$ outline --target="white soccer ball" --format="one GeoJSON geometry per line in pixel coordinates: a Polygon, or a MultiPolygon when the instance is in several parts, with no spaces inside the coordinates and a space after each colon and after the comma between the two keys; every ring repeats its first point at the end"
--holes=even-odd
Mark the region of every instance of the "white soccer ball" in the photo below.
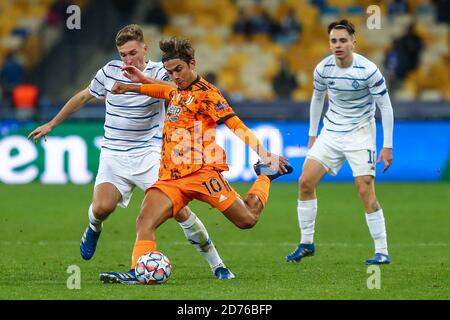
{"type": "Polygon", "coordinates": [[[158,251],[153,251],[140,257],[137,262],[135,269],[136,276],[140,283],[145,284],[162,284],[166,282],[169,278],[172,272],[173,268],[169,260],[165,255],[158,251]]]}

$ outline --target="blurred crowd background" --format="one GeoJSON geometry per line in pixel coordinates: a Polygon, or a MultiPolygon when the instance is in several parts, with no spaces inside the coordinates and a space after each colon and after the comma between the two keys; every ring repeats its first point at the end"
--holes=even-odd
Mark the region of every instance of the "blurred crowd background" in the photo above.
{"type": "Polygon", "coordinates": [[[198,72],[220,88],[231,102],[273,102],[308,103],[312,93],[312,73],[315,66],[321,59],[330,54],[326,28],[329,23],[345,17],[355,24],[357,45],[355,51],[369,58],[380,67],[389,85],[391,97],[395,102],[438,102],[450,109],[450,55],[449,44],[450,0],[200,0],[111,0],[0,0],[0,70],[1,88],[0,119],[15,118],[48,118],[46,111],[58,108],[77,91],[87,86],[97,70],[110,60],[119,59],[114,42],[116,32],[126,24],[137,23],[143,26],[146,40],[150,47],[149,59],[160,60],[158,40],[175,36],[190,38],[196,50],[198,72]],[[66,21],[73,12],[66,12],[69,5],[77,5],[81,10],[81,29],[67,29],[66,21]],[[374,13],[365,11],[372,5],[378,6],[381,11],[380,29],[368,29],[366,21],[374,13]]]}

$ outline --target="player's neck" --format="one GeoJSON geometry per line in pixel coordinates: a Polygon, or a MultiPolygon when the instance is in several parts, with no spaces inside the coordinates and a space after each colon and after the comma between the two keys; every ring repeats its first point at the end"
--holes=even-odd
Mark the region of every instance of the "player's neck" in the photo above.
{"type": "Polygon", "coordinates": [[[347,68],[351,66],[353,62],[353,53],[351,53],[346,57],[342,59],[336,58],[335,57],[336,64],[338,67],[343,68],[347,68]]]}
{"type": "Polygon", "coordinates": [[[193,85],[200,80],[200,78],[196,72],[194,75],[193,73],[193,78],[189,80],[191,80],[187,88],[187,89],[191,88],[192,84],[193,85]]]}

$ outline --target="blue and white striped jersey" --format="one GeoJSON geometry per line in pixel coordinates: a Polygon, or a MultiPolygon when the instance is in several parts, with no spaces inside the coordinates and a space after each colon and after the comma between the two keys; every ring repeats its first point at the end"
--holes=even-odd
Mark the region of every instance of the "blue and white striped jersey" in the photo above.
{"type": "MultiPolygon", "coordinates": [[[[102,152],[118,154],[129,153],[141,153],[150,148],[161,148],[162,142],[162,132],[165,116],[164,100],[155,99],[138,93],[112,94],[111,89],[115,82],[133,83],[123,75],[121,68],[124,64],[119,60],[112,60],[97,72],[89,87],[89,93],[99,99],[105,99],[106,111],[104,129],[105,133],[103,138],[102,147],[102,152]]],[[[161,80],[170,80],[163,66],[162,62],[155,62],[149,61],[144,72],[149,77],[161,80]]]]}
{"type": "Polygon", "coordinates": [[[336,65],[334,55],[331,55],[322,60],[317,66],[314,72],[314,89],[318,96],[323,96],[327,91],[328,95],[329,106],[323,121],[326,130],[334,132],[349,132],[365,124],[374,118],[376,106],[375,101],[378,97],[387,96],[387,90],[384,78],[375,64],[361,55],[353,53],[353,62],[351,66],[347,68],[341,68],[336,65]]]}

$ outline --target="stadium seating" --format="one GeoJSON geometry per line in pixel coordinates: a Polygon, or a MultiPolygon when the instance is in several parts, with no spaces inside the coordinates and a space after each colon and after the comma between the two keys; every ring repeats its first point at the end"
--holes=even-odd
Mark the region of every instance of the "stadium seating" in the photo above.
{"type": "MultiPolygon", "coordinates": [[[[164,0],[162,4],[170,23],[161,29],[152,25],[144,25],[144,36],[153,44],[163,38],[174,37],[189,37],[194,44],[199,62],[198,67],[200,74],[215,74],[218,86],[237,99],[277,100],[273,87],[273,81],[280,68],[281,57],[285,58],[289,68],[297,80],[298,86],[292,93],[292,100],[309,100],[312,92],[312,72],[315,65],[324,57],[330,53],[326,28],[330,22],[345,17],[355,24],[357,31],[357,51],[372,60],[382,69],[386,55],[394,40],[403,34],[415,18],[417,32],[425,43],[418,69],[408,74],[399,87],[391,91],[392,98],[401,100],[420,99],[449,99],[449,33],[448,26],[436,23],[434,8],[427,0],[407,0],[409,10],[407,14],[389,15],[387,1],[377,1],[382,13],[381,28],[369,30],[366,25],[366,8],[373,4],[373,0],[324,0],[325,5],[319,8],[309,0],[194,0],[190,1],[164,0]],[[245,9],[251,17],[259,17],[265,10],[275,23],[281,23],[291,9],[302,26],[301,33],[297,40],[289,43],[277,42],[276,38],[267,33],[256,33],[249,36],[235,33],[233,29],[241,9],[245,9]],[[431,71],[434,75],[428,80],[431,71]]],[[[0,67],[9,51],[18,53],[28,70],[40,62],[47,47],[58,41],[58,34],[62,31],[46,28],[43,35],[41,25],[45,25],[48,13],[57,0],[0,0],[0,67]]],[[[89,5],[90,0],[79,0],[70,2],[83,7],[89,5]]],[[[161,57],[157,50],[150,50],[150,59],[157,60],[161,57]]]]}
{"type": "Polygon", "coordinates": [[[226,90],[231,96],[260,100],[273,100],[277,98],[273,91],[272,80],[278,70],[277,62],[282,55],[286,57],[290,68],[298,80],[300,86],[291,94],[294,100],[309,100],[312,90],[312,72],[315,65],[325,56],[329,54],[326,26],[332,21],[345,17],[351,20],[357,28],[357,51],[371,59],[382,69],[386,53],[395,38],[403,35],[416,13],[417,17],[417,31],[426,43],[419,69],[409,74],[401,87],[391,95],[400,99],[419,98],[437,100],[449,97],[448,65],[449,55],[448,30],[446,26],[435,23],[433,8],[426,0],[408,0],[410,14],[387,17],[387,2],[378,2],[382,15],[382,29],[371,30],[367,29],[365,8],[373,4],[373,1],[335,0],[328,0],[326,8],[317,8],[307,0],[267,1],[240,0],[236,1],[224,0],[216,1],[198,0],[180,3],[176,0],[167,0],[163,2],[165,11],[170,18],[171,24],[162,31],[161,37],[186,36],[192,39],[200,60],[199,71],[204,74],[216,73],[219,86],[226,90]],[[303,29],[298,41],[289,45],[276,44],[268,35],[257,34],[249,37],[233,34],[232,28],[238,17],[238,12],[242,7],[253,16],[258,16],[263,10],[267,11],[276,22],[280,22],[290,9],[294,9],[303,29]],[[432,81],[425,81],[431,72],[438,72],[432,81]],[[442,68],[443,62],[446,67],[442,68]]]}
{"type": "MultiPolygon", "coordinates": [[[[3,0],[0,3],[0,66],[1,66],[8,52],[16,52],[21,56],[26,68],[29,69],[39,62],[43,53],[42,47],[46,39],[42,39],[40,32],[41,27],[45,22],[46,17],[50,9],[57,0],[11,0],[7,1],[3,0]]],[[[70,3],[84,8],[88,4],[90,0],[75,0],[70,3]]]]}

